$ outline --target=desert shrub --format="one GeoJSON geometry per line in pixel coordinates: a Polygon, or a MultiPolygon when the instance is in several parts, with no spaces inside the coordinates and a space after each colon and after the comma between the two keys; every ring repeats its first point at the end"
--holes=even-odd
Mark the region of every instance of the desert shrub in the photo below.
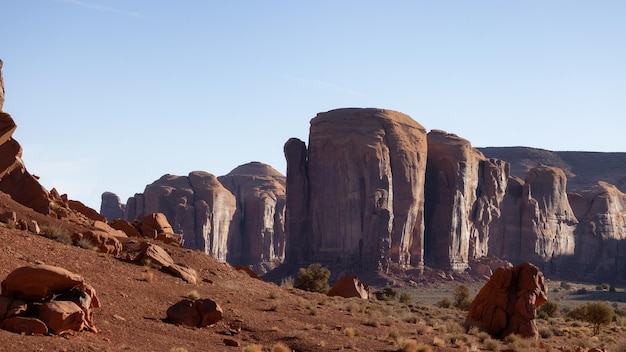
{"type": "Polygon", "coordinates": [[[603,325],[607,325],[613,320],[614,314],[614,310],[607,304],[600,302],[592,302],[581,305],[574,308],[568,313],[568,317],[572,319],[588,322],[588,323],[592,324],[594,335],[598,335],[600,331],[600,327],[603,325]]]}
{"type": "Polygon", "coordinates": [[[193,301],[200,299],[200,295],[198,291],[196,290],[192,290],[187,293],[186,297],[191,300],[195,300],[193,301]]]}
{"type": "Polygon", "coordinates": [[[287,276],[281,280],[280,287],[287,289],[290,289],[294,287],[294,278],[291,276],[287,276]]]}
{"type": "Polygon", "coordinates": [[[576,289],[575,293],[581,295],[589,293],[587,292],[589,291],[585,288],[581,288],[577,290],[576,289]]]}
{"type": "Polygon", "coordinates": [[[77,241],[76,241],[75,245],[81,248],[86,249],[92,251],[97,251],[98,249],[98,247],[92,243],[90,239],[84,238],[82,238],[77,241]]]}
{"type": "Polygon", "coordinates": [[[273,344],[271,351],[274,352],[291,352],[292,350],[290,347],[285,344],[281,342],[280,342],[273,344]]]}
{"type": "Polygon", "coordinates": [[[454,299],[454,307],[458,309],[464,310],[468,310],[471,303],[470,295],[470,291],[468,287],[464,285],[460,285],[455,288],[453,293],[454,299]]]}
{"type": "Polygon", "coordinates": [[[243,350],[243,352],[263,352],[263,346],[258,344],[247,345],[243,350]]]}
{"type": "Polygon", "coordinates": [[[378,300],[391,301],[395,301],[396,298],[398,294],[396,290],[390,287],[386,287],[379,291],[375,291],[374,294],[378,300]]]}
{"type": "Polygon", "coordinates": [[[412,339],[401,339],[398,343],[398,349],[395,351],[402,352],[417,352],[419,347],[417,341],[416,341],[412,339]]]}
{"type": "Polygon", "coordinates": [[[616,292],[616,289],[614,285],[610,285],[609,290],[609,292],[613,293],[616,292]]]}
{"type": "Polygon", "coordinates": [[[403,292],[399,295],[398,300],[399,302],[407,305],[412,303],[412,298],[410,294],[406,292],[403,292]]]}
{"type": "Polygon", "coordinates": [[[545,320],[549,318],[553,318],[557,316],[559,309],[559,308],[558,304],[552,301],[548,301],[543,304],[537,309],[537,316],[545,320]]]}
{"type": "Polygon", "coordinates": [[[447,298],[443,298],[443,299],[438,302],[437,301],[437,306],[441,308],[449,308],[452,306],[452,302],[447,298]]]}
{"type": "Polygon", "coordinates": [[[54,240],[61,243],[67,244],[71,244],[72,240],[67,230],[61,226],[44,226],[42,229],[42,234],[46,237],[54,240]]]}
{"type": "Polygon", "coordinates": [[[570,290],[572,288],[570,283],[563,281],[560,283],[560,287],[566,290],[570,290]]]}
{"type": "Polygon", "coordinates": [[[329,269],[325,268],[319,263],[316,263],[309,265],[307,269],[300,268],[296,278],[294,287],[304,290],[313,292],[326,293],[329,289],[328,281],[330,277],[331,273],[329,269]]]}

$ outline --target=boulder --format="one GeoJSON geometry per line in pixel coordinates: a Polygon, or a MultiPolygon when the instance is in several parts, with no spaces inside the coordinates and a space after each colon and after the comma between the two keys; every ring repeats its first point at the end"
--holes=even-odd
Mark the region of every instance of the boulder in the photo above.
{"type": "Polygon", "coordinates": [[[100,221],[106,223],[107,219],[92,208],[88,207],[79,201],[73,200],[68,200],[68,207],[73,210],[78,212],[84,215],[88,218],[94,221],[100,221]]]}
{"type": "Polygon", "coordinates": [[[49,332],[48,328],[44,322],[37,318],[17,316],[3,320],[0,324],[0,329],[20,334],[31,335],[39,334],[43,335],[49,332]]]}
{"type": "Polygon", "coordinates": [[[538,332],[536,324],[536,308],[547,301],[547,293],[543,275],[535,265],[527,262],[511,268],[500,268],[495,271],[487,283],[481,289],[471,304],[465,323],[467,327],[476,326],[485,331],[496,338],[502,338],[511,334],[516,334],[526,338],[538,338],[538,332]]]}
{"type": "Polygon", "coordinates": [[[160,246],[144,242],[139,247],[140,252],[134,260],[145,265],[156,266],[163,271],[171,274],[182,279],[187,282],[193,284],[197,284],[197,271],[180,264],[176,264],[169,254],[160,246]]]}
{"type": "Polygon", "coordinates": [[[202,299],[196,300],[184,299],[169,307],[166,313],[167,317],[172,323],[194,327],[205,327],[216,324],[218,322],[223,318],[223,312],[220,306],[215,301],[208,299],[202,299]]]}
{"type": "Polygon", "coordinates": [[[423,244],[424,178],[426,166],[426,129],[408,116],[391,110],[350,108],[320,113],[311,121],[308,151],[302,142],[291,138],[285,145],[285,155],[287,159],[287,195],[296,194],[295,199],[287,199],[288,246],[294,244],[299,248],[287,249],[287,254],[295,256],[294,261],[340,262],[346,265],[355,265],[376,270],[385,270],[391,265],[423,267],[423,244]]]}
{"type": "Polygon", "coordinates": [[[123,219],[118,219],[111,220],[110,226],[115,229],[118,230],[123,231],[126,235],[128,237],[142,237],[142,236],[138,229],[132,224],[128,221],[123,219]]]}
{"type": "Polygon", "coordinates": [[[90,230],[80,233],[74,233],[72,236],[72,242],[77,243],[80,241],[88,241],[97,248],[99,252],[110,254],[114,256],[118,256],[122,252],[123,247],[120,241],[109,233],[101,230],[97,230],[90,230]]]}
{"type": "Polygon", "coordinates": [[[227,260],[232,263],[241,263],[245,265],[252,265],[261,270],[273,268],[283,262],[285,254],[285,224],[286,190],[285,177],[269,165],[258,162],[253,162],[236,167],[226,175],[217,178],[236,198],[236,211],[234,215],[228,240],[228,253],[227,260]]]}
{"type": "Polygon", "coordinates": [[[22,300],[31,301],[43,301],[49,299],[54,294],[68,290],[75,286],[84,282],[82,276],[73,273],[63,268],[47,265],[39,265],[35,266],[26,266],[15,269],[10,273],[2,283],[2,295],[22,300]]]}
{"type": "Polygon", "coordinates": [[[69,330],[78,331],[82,331],[86,326],[86,320],[84,311],[77,305],[73,302],[67,301],[53,301],[44,303],[38,307],[38,318],[43,321],[51,332],[55,334],[61,334],[69,330]]]}
{"type": "Polygon", "coordinates": [[[361,283],[356,276],[342,276],[332,287],[327,293],[328,296],[338,296],[346,298],[357,297],[363,299],[369,299],[369,289],[368,285],[361,283]]]}
{"type": "Polygon", "coordinates": [[[196,284],[197,282],[198,275],[195,269],[191,268],[178,264],[173,264],[167,267],[166,266],[166,271],[172,274],[177,277],[179,277],[185,281],[191,284],[196,284]]]}
{"type": "Polygon", "coordinates": [[[236,270],[245,272],[246,274],[252,278],[259,279],[261,278],[250,268],[249,267],[238,264],[235,268],[236,270]]]}
{"type": "Polygon", "coordinates": [[[188,299],[183,299],[168,308],[166,312],[167,317],[171,322],[175,324],[188,326],[195,327],[199,326],[201,319],[200,313],[198,311],[195,306],[195,301],[188,299]]]}

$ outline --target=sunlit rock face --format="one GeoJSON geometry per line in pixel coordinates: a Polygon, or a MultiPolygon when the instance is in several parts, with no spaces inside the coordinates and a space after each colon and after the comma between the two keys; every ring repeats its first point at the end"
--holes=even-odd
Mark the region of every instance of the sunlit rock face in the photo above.
{"type": "Polygon", "coordinates": [[[595,275],[606,277],[626,279],[626,215],[626,195],[618,190],[616,186],[603,182],[599,182],[596,186],[585,190],[569,193],[569,199],[573,210],[580,223],[575,231],[576,241],[574,263],[576,268],[585,275],[595,275]]]}
{"type": "Polygon", "coordinates": [[[283,262],[285,255],[285,241],[286,177],[268,165],[257,162],[252,162],[237,167],[226,175],[217,178],[236,198],[236,210],[231,227],[229,238],[229,251],[228,262],[253,266],[257,272],[264,272],[283,262]]]}
{"type": "Polygon", "coordinates": [[[456,135],[437,130],[428,133],[428,159],[426,171],[426,218],[425,241],[427,265],[459,271],[466,270],[470,259],[482,257],[488,254],[489,235],[491,223],[501,216],[500,207],[504,197],[508,178],[508,164],[496,159],[488,159],[471,146],[470,142],[456,135]]]}
{"type": "Polygon", "coordinates": [[[408,116],[394,111],[377,109],[354,109],[335,110],[318,114],[311,122],[308,148],[300,140],[292,139],[285,144],[287,167],[288,246],[287,257],[299,261],[321,261],[384,269],[391,264],[419,267],[423,265],[423,196],[426,161],[426,130],[408,116]]]}
{"type": "Polygon", "coordinates": [[[203,251],[219,261],[225,262],[227,258],[228,246],[227,246],[231,222],[236,209],[235,196],[223,186],[214,175],[203,171],[195,171],[186,176],[164,175],[158,180],[147,186],[142,194],[137,194],[129,199],[127,203],[127,219],[132,221],[138,219],[147,214],[156,213],[161,213],[165,214],[175,233],[182,233],[185,247],[203,251]]]}

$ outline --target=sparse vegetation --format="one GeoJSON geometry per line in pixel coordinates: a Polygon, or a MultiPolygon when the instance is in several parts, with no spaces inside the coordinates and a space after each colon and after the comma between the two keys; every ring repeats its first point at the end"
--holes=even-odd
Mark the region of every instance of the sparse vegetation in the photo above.
{"type": "Polygon", "coordinates": [[[470,290],[467,286],[463,285],[458,285],[455,289],[453,293],[454,299],[454,307],[458,309],[464,310],[468,310],[471,304],[470,294],[470,290]]]}
{"type": "Polygon", "coordinates": [[[576,307],[568,313],[568,317],[572,319],[584,321],[590,323],[592,326],[594,335],[598,335],[600,332],[601,325],[607,325],[611,323],[615,314],[613,309],[607,304],[600,302],[591,302],[576,307]]]}
{"type": "Polygon", "coordinates": [[[186,296],[189,299],[194,301],[200,299],[200,295],[198,291],[197,290],[193,290],[189,292],[188,292],[186,296]]]}
{"type": "Polygon", "coordinates": [[[49,225],[47,226],[43,226],[41,230],[43,235],[48,238],[52,239],[58,242],[65,244],[71,244],[72,240],[67,230],[63,227],[59,225],[53,226],[55,225],[49,225]]]}
{"type": "Polygon", "coordinates": [[[307,291],[325,293],[329,290],[328,280],[329,280],[331,272],[319,263],[310,264],[307,269],[300,268],[296,278],[294,287],[307,291]]]}
{"type": "Polygon", "coordinates": [[[398,298],[398,302],[405,304],[407,304],[407,305],[412,303],[412,299],[411,295],[407,292],[402,292],[398,298]]]}
{"type": "Polygon", "coordinates": [[[274,352],[292,352],[292,349],[288,346],[285,344],[281,342],[280,342],[273,344],[271,351],[274,352]]]}
{"type": "Polygon", "coordinates": [[[79,247],[87,250],[96,251],[98,250],[98,247],[93,244],[90,239],[84,238],[82,238],[77,241],[76,241],[75,245],[79,247]]]}
{"type": "Polygon", "coordinates": [[[537,309],[537,316],[542,319],[547,320],[550,318],[555,318],[558,314],[559,309],[559,305],[553,301],[548,301],[543,304],[537,309]]]}
{"type": "Polygon", "coordinates": [[[243,352],[263,352],[263,346],[258,344],[247,345],[243,350],[243,352]]]}
{"type": "Polygon", "coordinates": [[[387,302],[395,301],[396,298],[398,294],[396,290],[390,287],[386,287],[382,289],[383,290],[373,292],[375,296],[378,300],[389,301],[387,302]]]}

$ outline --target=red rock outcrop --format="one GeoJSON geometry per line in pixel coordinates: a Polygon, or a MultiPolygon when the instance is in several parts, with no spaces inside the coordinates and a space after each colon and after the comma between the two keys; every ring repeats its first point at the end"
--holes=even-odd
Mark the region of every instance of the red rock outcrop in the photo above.
{"type": "Polygon", "coordinates": [[[295,261],[322,261],[385,269],[391,264],[419,267],[423,265],[423,209],[424,176],[426,164],[426,131],[421,125],[406,115],[391,110],[350,108],[340,109],[318,114],[311,122],[308,151],[299,140],[289,140],[285,146],[285,154],[287,159],[288,227],[288,246],[308,237],[298,248],[288,249],[288,254],[295,255],[295,261]]]}
{"type": "Polygon", "coordinates": [[[586,190],[568,193],[569,200],[575,215],[580,222],[575,231],[576,242],[573,268],[579,278],[583,272],[595,279],[599,274],[613,279],[618,278],[626,278],[626,259],[624,255],[626,251],[626,194],[622,193],[616,186],[600,181],[596,186],[586,190]]]}
{"type": "Polygon", "coordinates": [[[327,293],[327,296],[338,296],[346,298],[357,297],[363,299],[369,299],[369,289],[368,285],[362,284],[356,276],[351,276],[347,275],[341,277],[331,288],[327,293]]]}
{"type": "Polygon", "coordinates": [[[2,283],[2,294],[0,298],[0,328],[17,333],[32,334],[45,334],[49,332],[56,334],[61,334],[69,330],[97,332],[92,316],[92,308],[100,308],[100,302],[93,287],[85,282],[81,276],[59,267],[44,265],[20,267],[12,271],[2,283]]]}
{"type": "Polygon", "coordinates": [[[0,111],[2,111],[3,105],[5,100],[4,95],[5,97],[4,84],[2,74],[3,61],[1,59],[0,62],[0,111]]]}
{"type": "Polygon", "coordinates": [[[285,254],[285,234],[286,178],[270,166],[257,162],[253,162],[236,167],[226,175],[217,178],[236,198],[237,210],[234,215],[229,238],[229,251],[228,262],[246,265],[252,265],[260,272],[270,269],[283,262],[285,254]]]}
{"type": "Polygon", "coordinates": [[[15,123],[9,114],[0,111],[0,191],[8,194],[16,201],[40,213],[45,214],[49,214],[49,198],[48,191],[38,182],[37,178],[30,174],[27,170],[21,158],[22,154],[22,149],[18,142],[12,139],[12,135],[16,128],[15,123]]]}
{"type": "Polygon", "coordinates": [[[165,175],[150,185],[146,186],[143,194],[137,194],[129,199],[127,203],[127,220],[135,220],[152,213],[163,213],[176,233],[182,233],[185,247],[201,250],[210,255],[218,261],[225,262],[227,258],[227,244],[230,227],[236,208],[235,198],[217,179],[214,175],[201,171],[195,171],[186,176],[165,175]]]}
{"type": "Polygon", "coordinates": [[[535,265],[526,262],[512,268],[500,268],[495,271],[488,282],[482,288],[472,302],[465,322],[467,326],[476,326],[497,338],[502,338],[511,334],[515,334],[528,338],[538,338],[538,332],[536,324],[536,308],[547,301],[547,293],[543,275],[535,265]]]}
{"type": "Polygon", "coordinates": [[[200,299],[196,300],[184,299],[169,307],[166,313],[167,317],[172,323],[194,327],[205,327],[213,325],[223,319],[223,311],[219,305],[215,301],[208,299],[200,299]]]}
{"type": "Polygon", "coordinates": [[[426,227],[425,241],[427,263],[435,267],[446,268],[461,272],[467,268],[470,259],[478,258],[488,254],[489,233],[492,222],[500,216],[500,204],[504,198],[508,175],[508,165],[500,160],[488,159],[471,146],[470,142],[455,135],[438,130],[434,130],[428,133],[428,159],[426,171],[426,214],[425,219],[426,227]]]}

